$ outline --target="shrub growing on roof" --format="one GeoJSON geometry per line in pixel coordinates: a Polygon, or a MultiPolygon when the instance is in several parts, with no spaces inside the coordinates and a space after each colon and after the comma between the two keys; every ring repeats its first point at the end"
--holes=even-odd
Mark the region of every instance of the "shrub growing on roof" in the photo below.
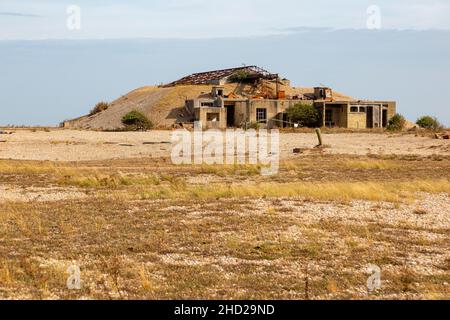
{"type": "Polygon", "coordinates": [[[230,81],[233,82],[242,82],[246,81],[249,77],[250,74],[249,73],[247,70],[240,70],[236,72],[230,77],[230,81]]]}

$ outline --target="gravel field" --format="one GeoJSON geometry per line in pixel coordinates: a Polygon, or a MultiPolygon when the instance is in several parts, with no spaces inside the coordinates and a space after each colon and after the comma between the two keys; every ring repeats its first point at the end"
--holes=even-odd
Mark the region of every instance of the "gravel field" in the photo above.
{"type": "Polygon", "coordinates": [[[314,133],[282,133],[281,138],[281,158],[279,172],[272,176],[262,176],[259,166],[175,165],[168,159],[172,148],[170,131],[155,131],[144,133],[117,133],[67,130],[35,130],[13,129],[14,133],[0,136],[0,145],[0,299],[343,299],[450,299],[450,159],[449,142],[410,134],[346,133],[324,134],[325,149],[316,149],[317,139],[314,133]],[[81,289],[77,291],[67,289],[68,269],[71,265],[80,267],[81,289]],[[372,292],[368,290],[369,265],[380,267],[381,287],[372,292]],[[293,148],[301,148],[301,154],[293,154],[293,148]]]}
{"type": "MultiPolygon", "coordinates": [[[[6,142],[0,143],[0,159],[35,160],[66,161],[79,161],[117,159],[144,157],[158,158],[163,157],[170,157],[171,150],[171,131],[155,131],[139,133],[123,132],[116,133],[110,132],[79,131],[69,130],[52,130],[48,132],[43,131],[17,130],[14,134],[0,137],[6,142]]],[[[412,134],[407,135],[359,133],[341,133],[337,134],[324,134],[324,143],[328,147],[322,151],[326,154],[371,155],[406,155],[429,156],[437,154],[444,156],[450,155],[450,144],[448,140],[436,140],[426,137],[417,137],[412,134]]],[[[294,148],[303,149],[303,154],[308,154],[316,152],[312,149],[317,143],[317,136],[312,133],[283,133],[280,138],[281,158],[294,158],[292,152],[294,148]]]]}

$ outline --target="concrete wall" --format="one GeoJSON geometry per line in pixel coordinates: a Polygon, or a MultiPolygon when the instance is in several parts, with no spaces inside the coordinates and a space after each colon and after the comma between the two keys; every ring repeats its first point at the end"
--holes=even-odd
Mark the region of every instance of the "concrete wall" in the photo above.
{"type": "Polygon", "coordinates": [[[347,128],[354,129],[364,129],[366,128],[367,120],[366,113],[354,113],[350,112],[349,111],[348,116],[347,128]]]}
{"type": "Polygon", "coordinates": [[[348,104],[346,104],[340,106],[339,121],[338,127],[347,128],[348,124],[348,108],[349,108],[348,104]]]}
{"type": "Polygon", "coordinates": [[[394,117],[397,112],[397,107],[396,102],[391,101],[389,102],[383,102],[384,105],[387,106],[388,110],[388,121],[394,117]]]}
{"type": "Polygon", "coordinates": [[[278,106],[277,101],[273,100],[252,100],[249,104],[249,113],[248,118],[249,122],[256,122],[257,120],[257,109],[266,109],[267,111],[267,119],[269,120],[275,117],[278,113],[278,106]]]}
{"type": "Polygon", "coordinates": [[[238,127],[243,127],[247,121],[247,119],[249,112],[249,102],[245,101],[240,101],[242,102],[236,102],[235,105],[235,126],[238,127]]]}
{"type": "Polygon", "coordinates": [[[195,111],[195,116],[196,120],[201,121],[204,129],[225,129],[227,126],[227,113],[225,108],[208,108],[202,107],[204,108],[196,108],[195,111]],[[218,121],[208,121],[208,114],[219,114],[219,118],[218,121]]]}
{"type": "Polygon", "coordinates": [[[332,114],[332,125],[335,127],[347,128],[349,119],[349,104],[344,102],[342,103],[329,103],[322,101],[318,102],[315,102],[314,105],[318,111],[320,115],[320,123],[323,123],[324,127],[325,125],[329,126],[331,124],[325,122],[326,111],[331,110],[332,114]]]}
{"type": "Polygon", "coordinates": [[[367,108],[365,112],[359,112],[359,107],[373,107],[373,122],[374,128],[379,128],[382,123],[383,109],[388,109],[387,118],[388,122],[396,113],[396,103],[387,101],[364,101],[342,102],[343,103],[336,102],[316,101],[314,104],[321,115],[321,119],[324,124],[325,110],[333,110],[333,121],[335,126],[344,128],[359,129],[363,129],[367,128],[367,108]],[[358,107],[358,112],[351,112],[352,105],[358,107]]]}
{"type": "MultiPolygon", "coordinates": [[[[273,127],[282,126],[282,122],[273,120],[283,120],[282,113],[286,112],[289,107],[299,103],[306,104],[315,105],[322,117],[324,117],[324,110],[332,110],[334,126],[338,127],[356,129],[365,129],[367,126],[367,114],[359,112],[351,112],[351,105],[366,106],[377,106],[381,105],[388,110],[388,122],[396,113],[396,102],[383,101],[335,102],[298,100],[271,100],[267,99],[263,100],[253,99],[245,100],[215,100],[215,104],[222,106],[213,108],[201,107],[201,102],[209,99],[195,100],[187,102],[189,109],[195,109],[195,117],[203,122],[205,129],[215,128],[227,129],[227,108],[223,107],[225,105],[235,105],[234,123],[235,127],[242,127],[247,123],[252,122],[256,122],[257,116],[257,108],[266,109],[267,114],[268,126],[273,127]],[[220,113],[220,120],[213,123],[207,123],[208,113],[220,113]]],[[[378,118],[380,114],[379,107],[374,107],[374,122],[379,122],[378,118]]]]}
{"type": "Polygon", "coordinates": [[[282,122],[274,120],[281,120],[283,119],[281,114],[286,112],[286,110],[290,107],[300,103],[312,105],[312,101],[294,100],[250,100],[248,108],[247,118],[249,122],[256,122],[257,110],[261,108],[267,110],[267,114],[268,124],[271,127],[282,127],[282,122]]]}

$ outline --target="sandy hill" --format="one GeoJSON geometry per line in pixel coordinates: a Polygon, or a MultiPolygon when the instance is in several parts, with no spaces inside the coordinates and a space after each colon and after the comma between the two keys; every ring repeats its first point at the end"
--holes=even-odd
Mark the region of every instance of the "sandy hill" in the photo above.
{"type": "MultiPolygon", "coordinates": [[[[185,86],[163,87],[151,86],[143,87],[135,90],[127,94],[112,102],[108,109],[100,113],[90,116],[85,116],[65,122],[65,127],[96,130],[113,130],[123,127],[121,120],[124,115],[132,110],[138,110],[147,115],[157,128],[170,128],[176,123],[193,121],[191,117],[184,106],[187,99],[194,99],[200,96],[207,96],[212,89],[212,85],[187,85],[185,86]]],[[[229,84],[225,85],[225,94],[233,93],[238,96],[247,97],[251,97],[256,95],[275,96],[276,86],[274,82],[268,81],[261,81],[257,85],[245,84],[229,84]]],[[[301,94],[312,93],[313,88],[295,88],[281,84],[280,90],[284,90],[288,96],[293,96],[301,94]]],[[[334,92],[335,99],[350,99],[352,98],[334,92]]]]}

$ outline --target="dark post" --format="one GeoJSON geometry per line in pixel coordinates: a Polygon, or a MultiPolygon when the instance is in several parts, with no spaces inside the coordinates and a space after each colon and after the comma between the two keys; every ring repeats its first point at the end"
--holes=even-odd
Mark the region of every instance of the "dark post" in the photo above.
{"type": "Polygon", "coordinates": [[[322,129],[319,128],[315,129],[315,130],[318,137],[319,142],[318,147],[319,147],[323,146],[323,142],[322,137],[321,130],[322,129]]]}

